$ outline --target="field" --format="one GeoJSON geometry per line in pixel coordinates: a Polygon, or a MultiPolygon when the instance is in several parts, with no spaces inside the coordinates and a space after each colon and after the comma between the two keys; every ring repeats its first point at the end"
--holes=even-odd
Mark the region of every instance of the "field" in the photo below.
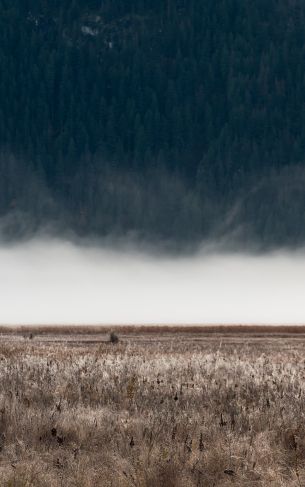
{"type": "Polygon", "coordinates": [[[278,486],[301,487],[305,484],[305,328],[205,328],[117,328],[119,342],[110,343],[108,329],[55,329],[51,328],[0,329],[0,487],[175,487],[278,486]]]}

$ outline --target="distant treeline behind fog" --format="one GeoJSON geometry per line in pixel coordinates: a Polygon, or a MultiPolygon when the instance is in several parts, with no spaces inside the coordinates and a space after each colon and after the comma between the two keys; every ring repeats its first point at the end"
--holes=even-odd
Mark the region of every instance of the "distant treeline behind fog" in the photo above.
{"type": "Polygon", "coordinates": [[[256,245],[262,247],[303,245],[305,237],[305,4],[300,0],[145,0],[74,0],[70,2],[55,0],[0,0],[0,225],[3,238],[21,238],[47,225],[59,232],[69,229],[82,236],[131,236],[150,241],[170,241],[183,245],[209,239],[226,239],[234,244],[256,245]]]}

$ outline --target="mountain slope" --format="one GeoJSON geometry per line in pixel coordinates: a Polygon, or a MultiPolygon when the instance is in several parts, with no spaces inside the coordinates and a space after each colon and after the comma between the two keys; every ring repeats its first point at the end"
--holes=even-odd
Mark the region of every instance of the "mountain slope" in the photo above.
{"type": "Polygon", "coordinates": [[[305,200],[302,194],[295,199],[294,175],[303,171],[305,147],[305,5],[299,0],[223,0],[198,2],[194,0],[104,0],[63,2],[43,0],[34,1],[0,0],[0,149],[5,163],[0,164],[2,193],[1,212],[4,216],[17,205],[39,222],[49,218],[62,218],[79,232],[100,234],[135,232],[149,237],[193,240],[233,230],[246,222],[248,239],[273,244],[303,242],[302,222],[305,200]],[[49,210],[37,216],[32,191],[20,198],[19,186],[33,187],[33,182],[46,190],[49,210]],[[264,188],[249,210],[238,211],[233,219],[229,216],[257,185],[264,188]],[[290,196],[281,197],[286,180],[276,176],[284,172],[290,180],[290,196]],[[20,170],[6,171],[8,153],[11,160],[19,161],[20,170]],[[270,185],[279,194],[269,202],[270,185]],[[284,208],[294,201],[293,217],[284,208]]]}

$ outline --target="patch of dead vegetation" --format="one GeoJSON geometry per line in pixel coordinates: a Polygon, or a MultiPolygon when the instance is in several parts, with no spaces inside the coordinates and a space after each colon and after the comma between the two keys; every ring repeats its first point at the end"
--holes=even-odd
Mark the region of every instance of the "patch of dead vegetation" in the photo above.
{"type": "Polygon", "coordinates": [[[180,339],[170,341],[134,342],[130,340],[73,347],[62,344],[46,344],[27,339],[0,342],[0,485],[4,487],[128,487],[249,486],[266,487],[271,485],[298,487],[305,484],[305,422],[304,343],[295,347],[277,339],[269,347],[269,342],[256,346],[248,340],[195,341],[180,339]]]}

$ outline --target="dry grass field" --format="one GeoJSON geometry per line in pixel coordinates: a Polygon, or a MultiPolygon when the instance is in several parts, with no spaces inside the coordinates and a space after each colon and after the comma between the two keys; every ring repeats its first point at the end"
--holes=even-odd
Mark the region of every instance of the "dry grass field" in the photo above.
{"type": "Polygon", "coordinates": [[[173,487],[279,486],[300,487],[305,485],[305,329],[273,331],[218,329],[203,331],[198,329],[148,330],[122,328],[117,331],[119,343],[107,343],[107,330],[64,330],[59,333],[51,329],[1,330],[0,341],[0,487],[173,487]]]}

